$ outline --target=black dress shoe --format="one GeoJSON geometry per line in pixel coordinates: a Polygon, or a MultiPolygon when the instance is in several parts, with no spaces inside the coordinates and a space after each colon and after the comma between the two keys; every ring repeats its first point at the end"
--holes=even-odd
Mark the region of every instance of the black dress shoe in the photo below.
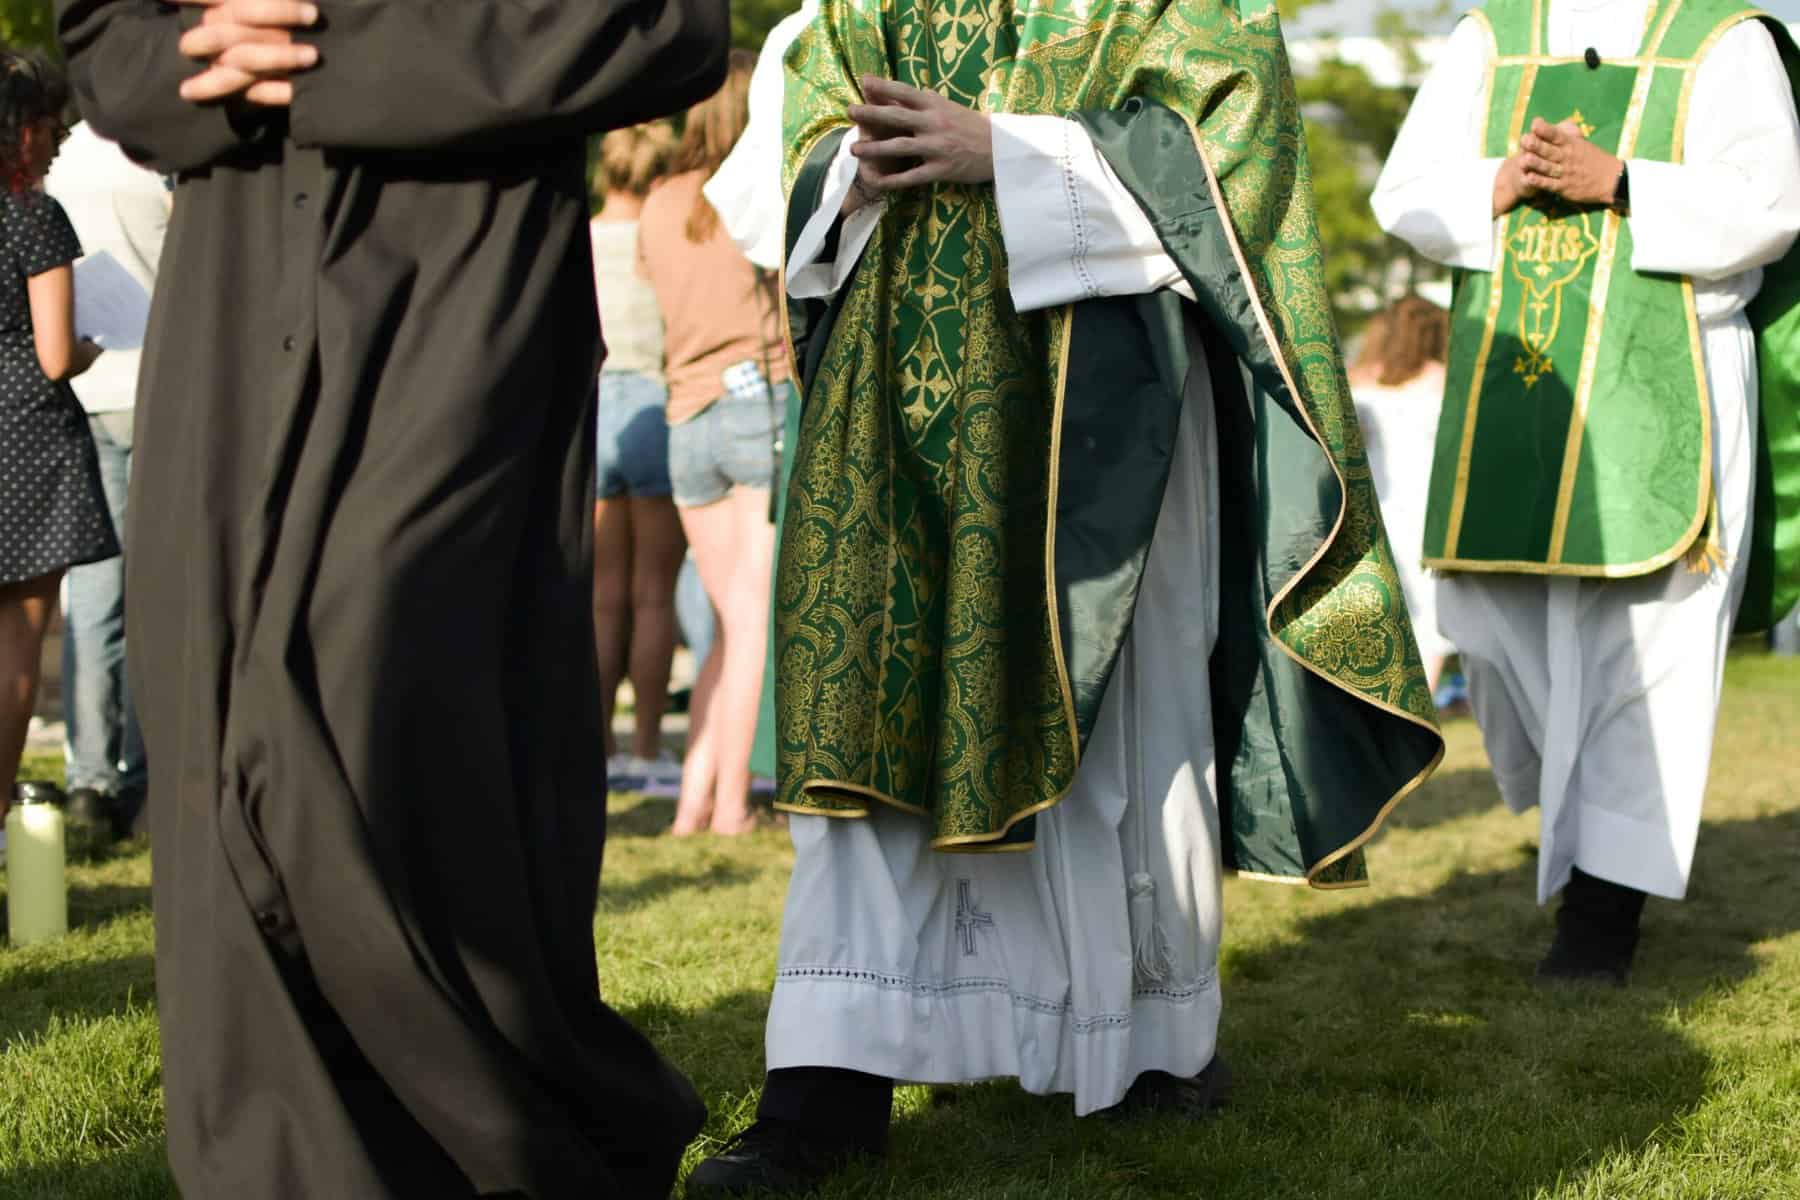
{"type": "Polygon", "coordinates": [[[1233,1074],[1223,1059],[1216,1054],[1211,1062],[1196,1076],[1184,1078],[1160,1071],[1145,1072],[1136,1079],[1120,1103],[1104,1112],[1108,1117],[1127,1118],[1149,1113],[1199,1118],[1221,1110],[1228,1104],[1233,1084],[1233,1074]]]}
{"type": "Polygon", "coordinates": [[[115,839],[120,836],[117,830],[118,804],[112,796],[93,788],[81,787],[67,792],[65,815],[71,820],[83,823],[110,839],[115,839]]]}
{"type": "Polygon", "coordinates": [[[764,1195],[777,1196],[802,1196],[810,1193],[861,1155],[877,1156],[880,1151],[816,1134],[801,1125],[761,1118],[733,1139],[722,1151],[700,1163],[687,1177],[686,1193],[690,1200],[764,1195]]]}
{"type": "Polygon", "coordinates": [[[1536,968],[1536,980],[1541,983],[1596,982],[1622,988],[1627,985],[1639,938],[1639,924],[1645,900],[1645,893],[1592,876],[1576,868],[1567,886],[1556,918],[1557,930],[1551,946],[1536,968]]]}

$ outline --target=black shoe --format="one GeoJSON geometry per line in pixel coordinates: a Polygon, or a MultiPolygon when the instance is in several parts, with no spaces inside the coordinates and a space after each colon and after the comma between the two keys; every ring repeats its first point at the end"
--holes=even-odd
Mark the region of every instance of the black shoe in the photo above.
{"type": "Polygon", "coordinates": [[[1216,1055],[1196,1077],[1184,1078],[1160,1071],[1146,1071],[1135,1080],[1120,1103],[1104,1112],[1109,1117],[1128,1118],[1148,1113],[1200,1118],[1223,1109],[1228,1103],[1233,1084],[1233,1074],[1223,1059],[1216,1055]]]}
{"type": "Polygon", "coordinates": [[[1599,982],[1622,988],[1627,985],[1639,938],[1639,924],[1646,896],[1643,892],[1591,876],[1576,868],[1571,877],[1556,918],[1557,931],[1549,950],[1536,968],[1536,978],[1540,983],[1599,982]]]}
{"type": "Polygon", "coordinates": [[[755,1122],[726,1145],[725,1149],[701,1162],[686,1179],[686,1193],[690,1200],[758,1195],[797,1196],[809,1194],[861,1155],[878,1155],[878,1151],[816,1134],[801,1125],[763,1118],[755,1122]]]}
{"type": "Polygon", "coordinates": [[[112,839],[116,839],[120,836],[117,830],[118,804],[114,797],[93,788],[81,787],[67,792],[65,815],[72,821],[80,822],[112,839]]]}

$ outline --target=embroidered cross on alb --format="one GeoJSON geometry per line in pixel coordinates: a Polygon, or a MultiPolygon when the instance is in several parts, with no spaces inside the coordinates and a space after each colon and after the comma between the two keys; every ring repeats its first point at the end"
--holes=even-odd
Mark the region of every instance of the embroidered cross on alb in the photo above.
{"type": "Polygon", "coordinates": [[[958,880],[957,906],[955,917],[955,926],[960,935],[964,956],[973,956],[977,953],[976,934],[979,929],[995,927],[994,918],[988,913],[977,909],[972,894],[972,880],[966,878],[958,880]]]}

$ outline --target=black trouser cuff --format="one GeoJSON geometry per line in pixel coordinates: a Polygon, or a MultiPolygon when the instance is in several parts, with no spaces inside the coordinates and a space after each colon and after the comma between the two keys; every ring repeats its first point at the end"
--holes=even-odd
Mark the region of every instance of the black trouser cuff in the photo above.
{"type": "Polygon", "coordinates": [[[773,1069],[767,1073],[758,1111],[759,1118],[792,1124],[812,1133],[864,1150],[879,1152],[885,1146],[892,1108],[894,1082],[888,1078],[840,1068],[819,1067],[773,1069]]]}

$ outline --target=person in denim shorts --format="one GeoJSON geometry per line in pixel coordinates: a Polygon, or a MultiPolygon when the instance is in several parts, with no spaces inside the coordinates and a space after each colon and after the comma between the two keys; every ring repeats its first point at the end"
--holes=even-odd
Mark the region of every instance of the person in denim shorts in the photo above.
{"type": "Polygon", "coordinates": [[[603,207],[590,225],[598,298],[607,353],[598,383],[594,576],[594,625],[605,712],[605,737],[611,787],[626,789],[674,783],[681,769],[661,748],[661,721],[666,705],[675,634],[675,579],[685,556],[686,542],[671,496],[662,320],[656,297],[641,272],[638,253],[639,217],[647,194],[664,170],[675,140],[667,125],[660,122],[611,132],[603,139],[596,185],[603,207]],[[629,753],[618,753],[611,725],[619,681],[629,677],[635,697],[634,730],[629,753]]]}
{"type": "Polygon", "coordinates": [[[669,472],[675,505],[717,620],[717,635],[694,688],[689,745],[673,832],[736,834],[753,828],[750,764],[765,668],[770,579],[775,543],[769,497],[778,465],[777,443],[789,386],[773,282],[751,264],[727,234],[701,190],[741,135],[747,120],[748,80],[755,56],[735,51],[725,87],[689,112],[671,177],[644,202],[639,249],[664,317],[668,382],[669,472]]]}

